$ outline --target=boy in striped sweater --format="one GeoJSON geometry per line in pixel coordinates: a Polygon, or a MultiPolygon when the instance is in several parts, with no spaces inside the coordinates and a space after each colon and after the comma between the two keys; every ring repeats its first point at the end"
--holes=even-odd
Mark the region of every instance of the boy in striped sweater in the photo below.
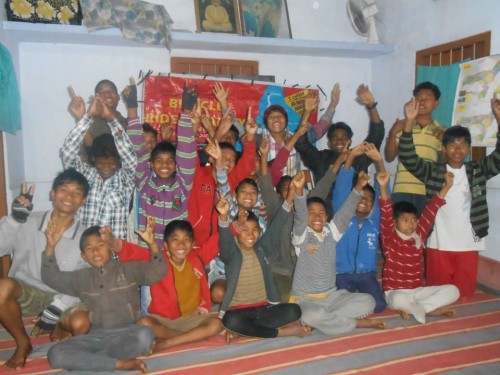
{"type": "MultiPolygon", "coordinates": [[[[163,248],[163,234],[165,226],[173,220],[182,220],[187,219],[188,198],[192,188],[196,159],[196,147],[193,128],[199,126],[192,110],[193,104],[187,109],[183,103],[183,111],[180,115],[176,129],[177,137],[177,142],[176,146],[169,142],[164,141],[157,143],[151,152],[147,149],[142,132],[142,126],[137,115],[137,108],[135,112],[129,111],[129,125],[127,133],[136,150],[138,162],[135,179],[137,192],[138,230],[144,231],[147,224],[147,217],[153,217],[155,222],[154,231],[156,241],[159,247],[163,248]]],[[[141,295],[141,307],[144,314],[151,299],[149,292],[142,288],[141,295]]],[[[124,97],[133,96],[136,91],[136,85],[130,85],[123,93],[124,97]]],[[[139,245],[146,248],[146,244],[139,240],[139,245]]],[[[184,94],[183,101],[191,91],[184,94]]]]}
{"type": "MultiPolygon", "coordinates": [[[[419,100],[414,98],[405,105],[406,124],[399,145],[399,157],[404,166],[416,177],[425,183],[427,196],[429,199],[439,191],[443,185],[445,172],[452,172],[454,176],[453,185],[447,195],[447,203],[436,215],[435,228],[429,238],[428,245],[426,277],[428,285],[436,285],[453,284],[459,288],[461,300],[467,300],[475,293],[478,263],[478,252],[485,249],[484,237],[488,234],[489,224],[488,207],[486,197],[486,181],[500,173],[500,128],[497,137],[496,149],[489,155],[480,160],[468,162],[464,161],[470,153],[471,143],[471,135],[468,128],[453,125],[444,132],[442,140],[442,151],[446,157],[447,163],[438,163],[425,160],[417,155],[411,131],[412,123],[418,114],[419,100]]],[[[500,124],[500,100],[495,96],[491,101],[492,111],[497,123],[500,124]]]]}
{"type": "Polygon", "coordinates": [[[302,313],[301,319],[303,323],[328,335],[344,334],[356,328],[372,328],[385,329],[385,324],[382,320],[365,318],[374,311],[375,299],[368,293],[350,293],[346,290],[337,290],[336,285],[336,245],[345,231],[355,211],[357,205],[362,195],[362,190],[368,181],[368,176],[364,174],[359,176],[356,185],[343,205],[330,222],[327,221],[327,211],[325,202],[320,198],[315,197],[307,199],[303,191],[303,185],[296,188],[294,202],[296,212],[294,218],[292,241],[297,254],[297,261],[293,279],[290,302],[295,302],[301,307],[302,313]]]}
{"type": "Polygon", "coordinates": [[[434,223],[435,216],[440,208],[446,204],[444,197],[453,185],[453,173],[447,172],[445,176],[445,184],[440,191],[425,206],[421,216],[417,219],[417,207],[411,203],[402,200],[392,205],[392,201],[388,194],[387,187],[390,178],[388,173],[384,171],[377,175],[377,180],[380,186],[381,194],[379,199],[381,214],[380,228],[382,249],[385,259],[383,267],[383,287],[388,305],[391,309],[398,310],[403,319],[408,320],[409,314],[413,314],[416,320],[421,323],[425,323],[425,315],[434,315],[451,316],[455,313],[452,309],[445,307],[459,298],[459,290],[453,285],[429,286],[424,288],[423,277],[423,253],[426,239],[434,223]]]}

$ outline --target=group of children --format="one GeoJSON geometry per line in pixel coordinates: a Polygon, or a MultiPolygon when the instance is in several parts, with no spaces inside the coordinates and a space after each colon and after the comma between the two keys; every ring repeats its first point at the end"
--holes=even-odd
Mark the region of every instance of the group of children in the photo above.
{"type": "MultiPolygon", "coordinates": [[[[316,95],[305,97],[303,117],[294,135],[287,131],[287,110],[277,105],[270,106],[263,115],[265,131],[259,132],[250,107],[244,126],[238,124],[228,102],[229,92],[217,83],[213,91],[223,111],[217,129],[206,111],[196,105],[196,93],[185,88],[182,111],[176,129],[176,144],[171,143],[172,124],[164,124],[158,131],[139,121],[137,91],[133,82],[121,92],[128,111],[126,124],[116,109],[120,96],[114,83],[106,80],[99,82],[87,111],[83,99],[71,91],[70,111],[78,123],[65,140],[60,152],[65,170],[55,178],[51,192],[53,209],[44,213],[31,213],[34,188],[25,185],[13,204],[11,215],[0,220],[0,255],[15,254],[8,278],[0,280],[0,321],[17,342],[16,352],[3,366],[21,369],[32,348],[20,316],[39,314],[32,336],[49,333],[55,343],[47,354],[53,368],[84,370],[147,370],[145,363],[137,357],[220,334],[224,330],[228,344],[237,335],[265,338],[309,335],[313,329],[332,336],[360,328],[386,328],[383,320],[368,316],[389,306],[407,319],[412,315],[423,324],[427,315],[454,315],[448,305],[459,298],[468,299],[475,291],[478,250],[483,249],[488,227],[485,181],[500,172],[500,144],[483,160],[465,163],[471,144],[470,132],[459,125],[444,129],[432,119],[432,110],[438,105],[439,89],[429,82],[416,86],[412,100],[405,105],[405,120],[396,123],[390,131],[385,152],[387,160],[399,155],[400,162],[395,187],[400,195],[390,195],[389,179],[380,150],[385,128],[377,110],[377,102],[367,86],[359,85],[356,100],[366,107],[371,121],[366,141],[351,148],[352,129],[345,123],[331,123],[340,95],[340,86],[334,85],[329,106],[316,126],[308,122],[319,101],[316,95]],[[428,137],[441,144],[446,163],[438,162],[438,152],[427,153],[428,137]],[[203,126],[209,135],[207,147],[198,150],[194,139],[203,126]],[[384,259],[381,286],[377,279],[377,250],[380,244],[384,259]],[[319,151],[313,143],[326,134],[329,149],[319,151]],[[305,188],[308,168],[316,186],[309,193],[305,188]],[[372,188],[367,169],[373,162],[377,171],[372,188]],[[414,189],[408,176],[423,182],[414,189]],[[427,238],[434,227],[428,241],[427,262],[423,265],[427,238]],[[130,235],[131,222],[139,238],[130,235]],[[241,154],[234,146],[239,142],[242,146],[241,154]]],[[[496,121],[500,125],[500,98],[490,101],[496,121]]]]}

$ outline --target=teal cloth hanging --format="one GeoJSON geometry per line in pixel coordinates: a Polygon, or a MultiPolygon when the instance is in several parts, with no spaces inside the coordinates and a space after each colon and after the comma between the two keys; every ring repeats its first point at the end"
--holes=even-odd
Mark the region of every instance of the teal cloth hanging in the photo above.
{"type": "Polygon", "coordinates": [[[0,131],[4,131],[12,134],[21,129],[21,120],[20,97],[14,69],[10,54],[6,47],[0,43],[0,131]]]}
{"type": "Polygon", "coordinates": [[[457,84],[460,72],[460,63],[441,66],[417,66],[417,84],[427,81],[431,82],[438,86],[441,92],[441,97],[439,101],[439,106],[433,111],[433,118],[446,127],[451,126],[457,84]]]}

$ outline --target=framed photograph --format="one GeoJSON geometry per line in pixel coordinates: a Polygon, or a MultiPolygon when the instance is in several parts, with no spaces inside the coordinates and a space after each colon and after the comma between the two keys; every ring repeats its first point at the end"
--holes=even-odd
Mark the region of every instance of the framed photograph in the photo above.
{"type": "Polygon", "coordinates": [[[239,9],[237,0],[194,0],[197,25],[197,32],[213,32],[235,34],[241,35],[241,26],[239,14],[239,9]]]}
{"type": "Polygon", "coordinates": [[[240,11],[242,19],[242,35],[247,36],[277,38],[292,38],[288,14],[288,10],[286,0],[240,0],[240,11]]]}

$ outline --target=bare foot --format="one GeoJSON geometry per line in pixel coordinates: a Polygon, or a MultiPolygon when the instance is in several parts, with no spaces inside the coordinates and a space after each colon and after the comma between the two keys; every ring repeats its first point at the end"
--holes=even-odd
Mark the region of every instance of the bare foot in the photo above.
{"type": "Polygon", "coordinates": [[[139,370],[143,373],[147,373],[148,370],[146,364],[142,361],[144,360],[136,359],[121,359],[116,361],[115,369],[120,370],[139,370]]]}
{"type": "Polygon", "coordinates": [[[304,325],[300,322],[294,322],[292,323],[278,329],[278,337],[291,336],[304,337],[310,335],[312,330],[310,326],[306,325],[304,325]]]}
{"type": "Polygon", "coordinates": [[[225,343],[229,345],[232,341],[234,339],[238,337],[240,337],[241,336],[233,332],[231,332],[226,330],[225,333],[225,343]]]}
{"type": "Polygon", "coordinates": [[[156,339],[154,343],[151,351],[150,354],[157,353],[162,351],[172,346],[169,339],[156,339]]]}
{"type": "Polygon", "coordinates": [[[366,319],[357,319],[356,322],[356,328],[368,328],[385,329],[386,325],[384,321],[379,319],[368,319],[364,318],[366,319]]]}
{"type": "Polygon", "coordinates": [[[409,320],[410,319],[410,315],[406,312],[401,310],[398,310],[398,312],[401,318],[405,320],[409,320]]]}
{"type": "Polygon", "coordinates": [[[454,316],[455,312],[455,310],[451,308],[447,307],[442,307],[428,313],[427,314],[427,315],[434,316],[443,316],[450,317],[454,316]]]}
{"type": "Polygon", "coordinates": [[[53,342],[61,342],[66,340],[72,336],[71,333],[63,329],[61,323],[58,322],[55,327],[53,332],[51,332],[50,336],[50,340],[53,342]]]}
{"type": "Polygon", "coordinates": [[[3,364],[6,367],[14,370],[23,368],[25,365],[27,356],[30,354],[33,348],[29,339],[22,342],[18,342],[16,349],[12,357],[3,364]]]}

